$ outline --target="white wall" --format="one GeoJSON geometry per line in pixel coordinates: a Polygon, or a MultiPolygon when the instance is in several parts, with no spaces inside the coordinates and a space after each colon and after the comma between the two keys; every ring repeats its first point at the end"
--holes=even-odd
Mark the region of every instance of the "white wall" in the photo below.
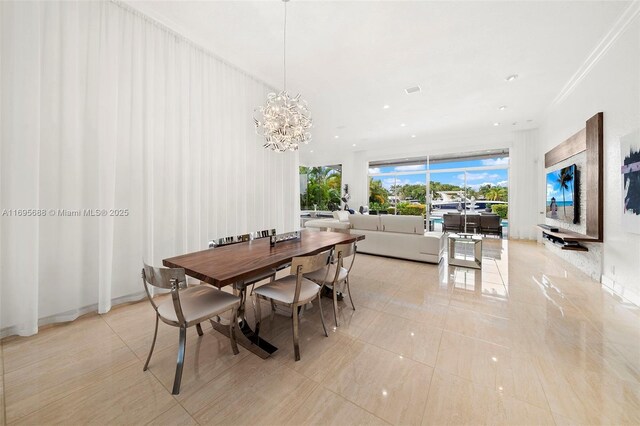
{"type": "Polygon", "coordinates": [[[538,219],[537,206],[530,195],[538,183],[538,157],[539,149],[536,129],[500,134],[451,139],[425,140],[409,144],[399,141],[390,141],[383,146],[368,150],[339,152],[335,151],[320,153],[301,153],[300,164],[314,166],[342,163],[343,167],[343,184],[349,184],[352,197],[349,206],[356,210],[361,205],[368,205],[368,162],[373,161],[388,160],[449,154],[508,148],[510,152],[511,164],[509,172],[510,190],[510,210],[509,214],[510,224],[510,237],[520,239],[536,239],[535,225],[538,219]]]}
{"type": "MultiPolygon", "coordinates": [[[[591,57],[585,65],[586,74],[575,80],[572,89],[565,91],[558,102],[551,106],[547,112],[540,128],[541,157],[548,151],[585,126],[585,121],[601,110],[604,114],[604,244],[588,244],[590,253],[579,253],[553,250],[559,255],[579,266],[632,302],[640,305],[640,235],[628,232],[621,226],[622,204],[620,164],[621,166],[620,139],[640,127],[640,20],[636,11],[635,16],[626,27],[622,26],[613,29],[609,36],[613,42],[591,57]]],[[[542,187],[539,200],[544,200],[542,187]]],[[[540,174],[544,178],[541,163],[540,174]]]]}

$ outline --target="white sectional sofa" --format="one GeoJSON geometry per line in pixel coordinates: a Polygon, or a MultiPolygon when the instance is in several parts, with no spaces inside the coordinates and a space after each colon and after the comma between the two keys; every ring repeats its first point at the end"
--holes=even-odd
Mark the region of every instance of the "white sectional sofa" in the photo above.
{"type": "Polygon", "coordinates": [[[445,248],[445,239],[443,233],[425,231],[423,216],[381,215],[350,215],[351,233],[363,234],[366,238],[358,243],[358,252],[373,254],[432,263],[439,263],[443,256],[445,248]]]}
{"type": "Polygon", "coordinates": [[[440,232],[425,232],[423,216],[381,215],[363,215],[357,214],[349,215],[345,212],[335,212],[334,219],[323,219],[306,222],[305,227],[323,230],[337,230],[365,235],[367,237],[362,241],[358,242],[358,252],[366,253],[433,263],[439,263],[443,256],[445,247],[445,241],[444,234],[440,232]]]}
{"type": "Polygon", "coordinates": [[[350,215],[348,211],[334,211],[333,213],[334,219],[321,219],[309,220],[304,224],[305,228],[313,228],[321,230],[330,230],[342,232],[347,232],[351,227],[350,221],[349,219],[350,215]]]}

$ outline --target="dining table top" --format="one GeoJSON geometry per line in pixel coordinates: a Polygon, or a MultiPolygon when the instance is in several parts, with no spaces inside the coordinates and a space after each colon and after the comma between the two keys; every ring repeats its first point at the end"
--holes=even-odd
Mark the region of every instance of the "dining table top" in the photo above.
{"type": "Polygon", "coordinates": [[[295,257],[316,254],[329,249],[338,244],[349,243],[365,239],[364,235],[325,231],[302,230],[300,238],[276,243],[274,247],[271,247],[269,238],[262,238],[185,254],[163,260],[163,265],[172,268],[184,268],[186,274],[192,277],[216,286],[220,288],[251,277],[288,263],[295,257]]]}

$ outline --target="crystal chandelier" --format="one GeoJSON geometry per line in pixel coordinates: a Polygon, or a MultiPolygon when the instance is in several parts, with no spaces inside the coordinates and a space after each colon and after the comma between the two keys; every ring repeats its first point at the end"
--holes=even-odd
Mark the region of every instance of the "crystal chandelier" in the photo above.
{"type": "Polygon", "coordinates": [[[279,94],[273,93],[268,94],[265,106],[261,106],[256,109],[262,115],[261,120],[254,118],[256,133],[265,138],[264,148],[270,149],[277,152],[296,151],[301,143],[307,144],[311,139],[310,129],[313,124],[306,103],[299,94],[292,98],[286,91],[286,4],[289,0],[282,0],[284,4],[284,43],[283,66],[284,70],[283,89],[279,94]]]}

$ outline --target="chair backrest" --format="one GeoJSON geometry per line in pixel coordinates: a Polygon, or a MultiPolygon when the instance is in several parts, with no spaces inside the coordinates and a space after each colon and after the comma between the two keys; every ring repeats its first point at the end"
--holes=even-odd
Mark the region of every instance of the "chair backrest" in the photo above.
{"type": "Polygon", "coordinates": [[[276,229],[267,229],[269,230],[265,230],[257,231],[253,233],[253,238],[251,239],[255,239],[268,238],[273,235],[276,235],[276,229]]]}
{"type": "Polygon", "coordinates": [[[468,225],[473,225],[475,226],[480,225],[480,215],[475,214],[471,214],[466,216],[466,220],[468,225]]]}
{"type": "Polygon", "coordinates": [[[344,266],[344,259],[351,257],[351,260],[348,268],[347,269],[349,274],[354,264],[357,250],[356,242],[351,242],[353,243],[336,244],[334,248],[334,256],[337,261],[336,276],[335,278],[337,278],[339,274],[339,268],[344,266]]]}
{"type": "Polygon", "coordinates": [[[158,309],[149,291],[148,285],[158,288],[166,289],[171,291],[174,307],[179,323],[186,323],[181,306],[179,296],[179,289],[187,287],[185,271],[183,268],[160,268],[150,266],[143,262],[143,268],[141,273],[145,292],[156,313],[158,309]]]}
{"type": "Polygon", "coordinates": [[[481,219],[481,227],[486,228],[499,228],[501,225],[501,219],[499,215],[482,215],[480,221],[481,219]]]}
{"type": "Polygon", "coordinates": [[[296,274],[296,286],[293,303],[295,304],[298,302],[303,274],[306,274],[326,267],[326,271],[324,279],[325,283],[328,277],[330,260],[331,258],[332,250],[327,250],[327,251],[314,255],[295,257],[292,259],[291,266],[291,274],[296,274]]]}
{"type": "Polygon", "coordinates": [[[327,251],[314,255],[295,257],[292,259],[291,266],[291,274],[306,274],[320,269],[328,265],[331,254],[331,250],[327,250],[327,251]]]}
{"type": "Polygon", "coordinates": [[[228,245],[244,242],[251,241],[251,234],[241,234],[241,235],[225,237],[212,240],[208,243],[209,248],[213,248],[228,245]]]}
{"type": "Polygon", "coordinates": [[[447,213],[442,216],[443,218],[443,222],[445,226],[459,226],[461,221],[461,215],[457,214],[455,214],[447,213]]]}

